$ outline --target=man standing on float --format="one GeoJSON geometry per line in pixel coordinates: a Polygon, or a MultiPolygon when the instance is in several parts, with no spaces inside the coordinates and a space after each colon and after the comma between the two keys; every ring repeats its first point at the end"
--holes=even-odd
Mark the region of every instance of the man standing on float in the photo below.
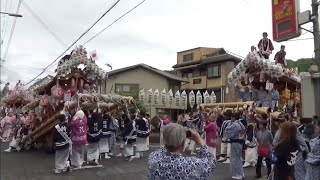
{"type": "Polygon", "coordinates": [[[269,59],[270,54],[272,54],[272,52],[274,49],[272,42],[268,37],[268,35],[265,31],[263,34],[263,38],[259,41],[258,45],[259,51],[261,54],[265,59],[269,59]]]}

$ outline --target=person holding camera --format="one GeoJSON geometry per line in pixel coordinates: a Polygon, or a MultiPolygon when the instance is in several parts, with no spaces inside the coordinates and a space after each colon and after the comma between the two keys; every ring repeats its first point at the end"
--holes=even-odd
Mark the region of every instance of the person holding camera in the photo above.
{"type": "Polygon", "coordinates": [[[176,123],[172,123],[165,126],[163,131],[164,143],[165,148],[161,148],[151,153],[148,160],[148,178],[151,180],[174,179],[188,179],[192,180],[203,179],[208,179],[210,175],[213,171],[215,167],[216,163],[205,142],[201,137],[196,131],[190,130],[176,123]],[[194,157],[189,157],[183,156],[185,149],[185,143],[187,138],[192,140],[196,142],[201,148],[198,154],[194,157]]]}

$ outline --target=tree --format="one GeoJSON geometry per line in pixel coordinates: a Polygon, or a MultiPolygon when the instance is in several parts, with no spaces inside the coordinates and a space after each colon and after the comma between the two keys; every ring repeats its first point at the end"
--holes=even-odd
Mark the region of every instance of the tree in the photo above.
{"type": "Polygon", "coordinates": [[[147,112],[147,109],[145,105],[144,105],[140,102],[139,101],[139,93],[137,92],[118,92],[117,94],[124,96],[130,96],[134,98],[135,102],[135,104],[129,105],[128,110],[130,113],[134,113],[137,111],[137,107],[140,111],[141,112],[147,112]]]}
{"type": "Polygon", "coordinates": [[[311,64],[312,64],[313,60],[312,58],[300,58],[302,59],[298,59],[297,61],[289,60],[287,60],[287,64],[289,68],[299,67],[298,68],[299,72],[308,72],[311,64]]]}

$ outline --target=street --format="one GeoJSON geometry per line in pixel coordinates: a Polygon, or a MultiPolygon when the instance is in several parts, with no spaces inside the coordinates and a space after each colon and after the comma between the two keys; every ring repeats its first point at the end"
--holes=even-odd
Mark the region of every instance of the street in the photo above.
{"type": "MultiPolygon", "coordinates": [[[[1,180],[53,180],[57,179],[62,180],[105,180],[109,179],[116,180],[125,180],[130,178],[130,180],[147,180],[147,155],[141,159],[135,159],[131,162],[127,162],[122,158],[114,157],[108,160],[102,159],[101,164],[105,167],[99,168],[76,170],[69,173],[58,174],[54,174],[52,170],[54,167],[54,154],[49,154],[45,152],[36,150],[30,151],[15,152],[7,153],[2,151],[8,147],[8,143],[1,143],[1,180]]],[[[218,163],[214,173],[210,178],[210,180],[227,180],[231,179],[228,165],[222,163],[218,163]]],[[[245,169],[245,173],[246,179],[254,179],[255,169],[252,167],[245,169]]],[[[157,147],[151,147],[151,150],[147,154],[153,151],[157,147]]]]}

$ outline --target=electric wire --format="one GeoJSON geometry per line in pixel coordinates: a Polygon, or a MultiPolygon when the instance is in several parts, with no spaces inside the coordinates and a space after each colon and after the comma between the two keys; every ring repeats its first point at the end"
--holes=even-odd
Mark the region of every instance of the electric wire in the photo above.
{"type": "MultiPolygon", "coordinates": [[[[4,21],[8,24],[4,24],[2,31],[2,35],[3,33],[2,37],[3,41],[6,33],[7,27],[9,25],[8,21],[9,22],[7,18],[6,21],[4,21]]],[[[11,12],[12,2],[12,0],[10,0],[10,2],[9,7],[7,11],[10,12],[11,12]]],[[[7,17],[8,16],[4,16],[6,19],[7,17]]]]}
{"type": "Polygon", "coordinates": [[[125,16],[127,15],[137,8],[145,2],[147,0],[143,0],[131,9],[115,20],[110,24],[106,27],[100,31],[95,35],[89,39],[84,43],[84,45],[86,44],[95,38],[102,33],[111,26],[121,19],[125,16]]]}
{"type": "Polygon", "coordinates": [[[61,56],[62,56],[71,48],[86,34],[97,24],[100,20],[116,6],[120,1],[121,0],[117,0],[101,17],[97,20],[83,33],[69,46],[66,50],[62,53],[52,62],[44,68],[42,72],[30,81],[27,83],[25,84],[27,85],[31,83],[31,82],[35,80],[40,76],[53,64],[57,61],[58,61],[61,56]]]}
{"type": "MultiPolygon", "coordinates": [[[[2,14],[0,15],[3,16],[2,29],[1,34],[2,32],[2,36],[3,36],[4,28],[6,20],[6,15],[2,14]]],[[[3,7],[5,7],[3,12],[7,12],[7,8],[8,2],[10,0],[6,0],[5,2],[5,6],[3,7]]]]}
{"type": "MultiPolygon", "coordinates": [[[[116,19],[110,24],[106,27],[100,31],[95,35],[88,39],[83,45],[85,45],[89,42],[94,39],[110,27],[125,16],[127,15],[134,10],[144,3],[147,0],[144,0],[142,1],[128,11],[116,19]]],[[[51,64],[53,65],[47,69],[54,67],[53,66],[57,65],[57,63],[53,63],[55,64],[51,64]]]]}
{"type": "MultiPolygon", "coordinates": [[[[12,27],[8,41],[5,51],[3,58],[0,59],[5,60],[10,46],[14,31],[16,23],[17,17],[14,17],[14,21],[12,27]]],[[[23,0],[19,0],[18,6],[17,7],[16,14],[19,14],[20,9],[22,1],[23,0]]]]}
{"type": "Polygon", "coordinates": [[[54,37],[59,43],[65,47],[67,46],[65,42],[64,44],[64,41],[60,38],[59,37],[54,31],[51,31],[47,24],[32,10],[28,4],[25,1],[22,3],[23,5],[32,16],[42,25],[44,29],[54,37]]]}

